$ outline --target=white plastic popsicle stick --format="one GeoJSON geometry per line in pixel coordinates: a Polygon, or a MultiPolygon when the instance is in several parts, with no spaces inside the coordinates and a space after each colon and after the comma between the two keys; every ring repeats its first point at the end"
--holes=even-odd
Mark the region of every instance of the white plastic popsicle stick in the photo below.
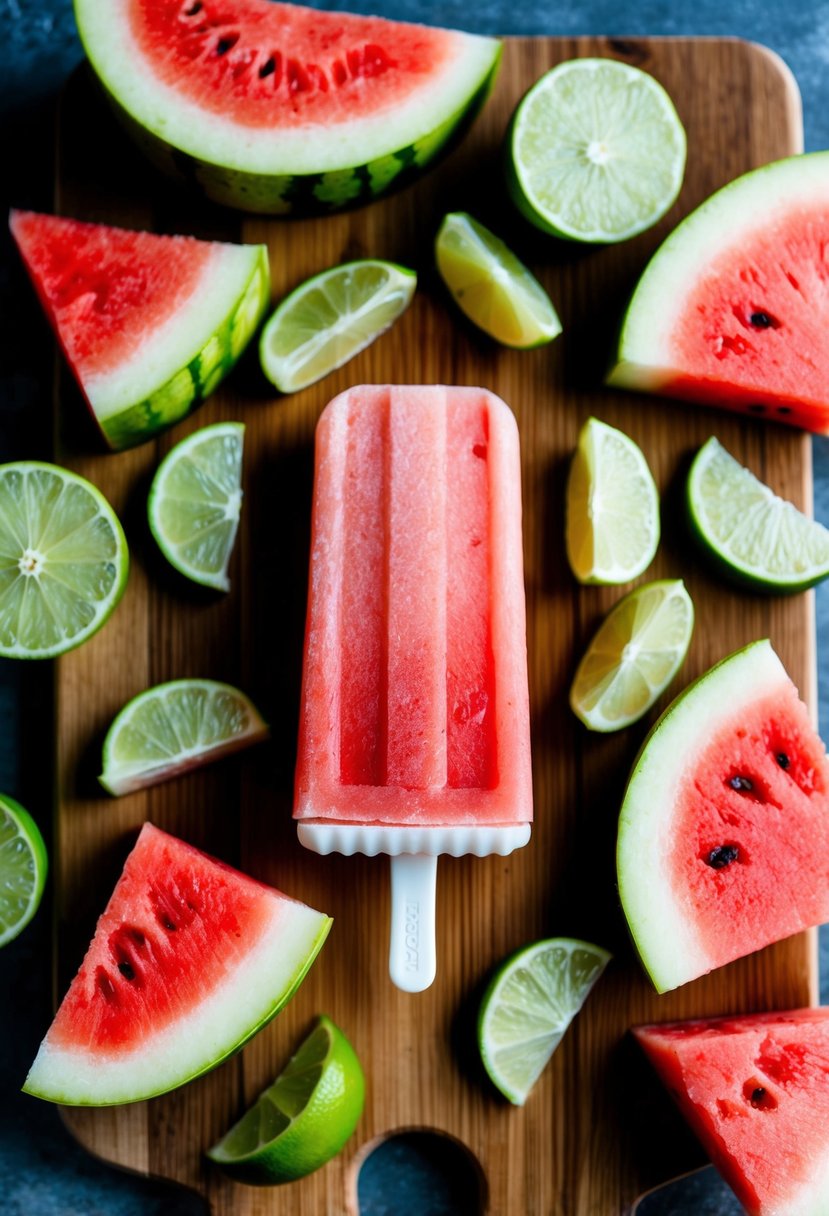
{"type": "Polygon", "coordinates": [[[403,991],[414,993],[427,989],[433,982],[436,972],[435,921],[437,855],[424,854],[400,854],[391,858],[391,911],[389,971],[393,983],[403,991]]]}

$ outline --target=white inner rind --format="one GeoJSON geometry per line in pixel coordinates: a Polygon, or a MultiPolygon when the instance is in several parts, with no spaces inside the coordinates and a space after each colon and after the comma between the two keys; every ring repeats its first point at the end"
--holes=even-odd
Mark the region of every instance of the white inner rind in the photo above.
{"type": "Polygon", "coordinates": [[[370,856],[412,854],[434,855],[447,854],[455,857],[471,854],[481,857],[493,854],[505,856],[529,843],[532,824],[469,826],[439,826],[417,827],[390,825],[360,825],[308,821],[297,824],[299,842],[310,850],[323,855],[338,853],[349,856],[359,854],[370,856]]]}
{"type": "Polygon", "coordinates": [[[637,286],[623,324],[617,365],[608,378],[610,384],[657,388],[679,371],[671,340],[697,282],[726,254],[736,249],[756,231],[770,226],[777,219],[784,220],[789,208],[818,205],[825,210],[829,190],[829,152],[796,157],[768,165],[727,185],[680,223],[652,258],[637,286]]]}
{"type": "Polygon", "coordinates": [[[698,913],[688,889],[678,889],[670,868],[670,852],[675,832],[676,795],[693,777],[700,755],[720,731],[731,727],[758,698],[772,696],[776,688],[789,688],[789,677],[768,641],[758,642],[724,661],[688,690],[658,723],[634,767],[621,810],[617,850],[617,867],[620,895],[631,933],[644,965],[658,991],[668,991],[710,970],[713,965],[694,927],[698,913]]]}
{"type": "Polygon", "coordinates": [[[249,127],[215,112],[211,112],[159,79],[132,39],[124,0],[76,0],[75,11],[83,44],[99,78],[127,112],[160,139],[200,159],[238,171],[270,175],[307,174],[352,168],[416,143],[465,106],[495,63],[500,48],[499,40],[452,31],[444,33],[455,45],[441,67],[413,86],[409,95],[368,116],[349,117],[347,104],[331,113],[328,122],[291,128],[249,127]]]}
{"type": "Polygon", "coordinates": [[[83,388],[100,422],[148,399],[196,357],[214,333],[221,328],[242,296],[262,255],[263,246],[238,246],[216,244],[205,264],[189,299],[164,322],[149,333],[135,332],[132,352],[111,371],[101,374],[83,375],[83,388]]]}
{"type": "Polygon", "coordinates": [[[275,903],[272,919],[258,942],[238,966],[228,972],[219,988],[207,993],[201,1003],[130,1050],[108,1052],[54,1045],[46,1035],[23,1088],[29,1093],[61,1104],[102,1106],[140,1100],[172,1089],[217,1065],[263,1023],[288,994],[300,972],[318,948],[330,922],[327,917],[302,904],[282,898],[275,903]]]}
{"type": "Polygon", "coordinates": [[[765,1210],[768,1216],[824,1216],[829,1210],[829,1147],[821,1150],[819,1162],[815,1164],[811,1172],[811,1177],[787,1196],[783,1204],[777,1204],[765,1210]]]}

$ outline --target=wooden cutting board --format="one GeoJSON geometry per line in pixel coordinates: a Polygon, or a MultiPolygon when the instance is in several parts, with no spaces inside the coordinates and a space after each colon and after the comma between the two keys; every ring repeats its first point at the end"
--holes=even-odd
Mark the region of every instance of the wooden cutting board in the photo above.
{"type": "Polygon", "coordinates": [[[206,1195],[216,1216],[356,1213],[356,1169],[375,1139],[404,1128],[432,1128],[458,1138],[477,1158],[486,1181],[482,1208],[498,1216],[604,1216],[619,1212],[642,1190],[701,1162],[700,1154],[626,1036],[629,1025],[645,1020],[804,1005],[816,999],[814,939],[804,934],[659,999],[649,988],[628,943],[614,878],[615,824],[624,778],[648,723],[607,738],[590,738],[570,714],[565,697],[579,654],[619,591],[575,586],[562,550],[565,462],[589,413],[626,430],[643,447],[663,495],[664,541],[647,577],[684,576],[696,604],[698,624],[682,682],[751,639],[769,635],[806,699],[816,703],[812,596],[772,600],[730,591],[709,577],[689,545],[681,520],[680,487],[691,453],[712,433],[777,490],[807,509],[811,498],[809,440],[781,427],[604,389],[600,380],[624,301],[651,251],[677,220],[717,187],[746,170],[802,148],[797,87],[781,62],[757,45],[715,40],[628,41],[584,39],[508,39],[497,91],[464,144],[419,184],[374,205],[337,217],[290,222],[233,216],[183,196],[157,178],[121,136],[83,74],[66,91],[60,123],[57,208],[80,218],[269,243],[275,299],[311,273],[343,260],[377,254],[418,268],[422,288],[409,312],[388,335],[328,380],[288,399],[275,399],[258,374],[255,351],[201,411],[158,441],[121,455],[99,455],[76,390],[62,370],[58,390],[58,457],[100,485],[124,519],[134,558],[129,588],[113,620],[90,643],[58,663],[56,884],[58,993],[65,991],[140,824],[147,819],[331,914],[335,925],[323,953],[290,1007],[233,1061],[167,1097],[117,1110],[66,1110],[66,1123],[89,1150],[122,1166],[185,1183],[206,1195]],[[317,857],[299,848],[290,816],[309,535],[313,429],[321,408],[335,393],[357,382],[482,384],[505,397],[517,415],[523,445],[526,573],[537,821],[531,846],[509,858],[440,860],[438,977],[432,989],[416,997],[396,991],[387,978],[388,861],[317,857]],[[498,151],[516,100],[542,72],[563,59],[609,55],[646,68],[668,87],[689,134],[688,171],[678,203],[658,229],[618,247],[591,249],[549,241],[520,222],[504,202],[498,151]],[[226,1182],[202,1155],[280,1069],[319,1011],[326,1011],[351,1037],[366,1067],[369,1097],[357,1133],[337,1160],[303,1182],[268,1192],[226,1182]],[[499,1101],[481,1075],[474,1046],[474,1011],[482,982],[495,961],[521,944],[551,933],[584,936],[614,950],[613,963],[523,1110],[499,1101]],[[210,676],[238,684],[252,695],[274,727],[271,744],[187,778],[112,802],[96,786],[102,734],[124,701],[153,683],[179,676],[210,676]],[[202,595],[168,571],[149,537],[144,515],[148,481],[161,456],[187,432],[223,418],[246,422],[245,505],[228,596],[202,595]],[[445,210],[467,207],[507,238],[543,280],[561,313],[565,334],[550,347],[524,353],[498,349],[464,323],[442,292],[432,266],[432,240],[445,210]]]}

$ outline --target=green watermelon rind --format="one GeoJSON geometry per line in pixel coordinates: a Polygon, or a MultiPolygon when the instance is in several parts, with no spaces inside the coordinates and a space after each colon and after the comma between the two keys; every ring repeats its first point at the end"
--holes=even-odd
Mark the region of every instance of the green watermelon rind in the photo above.
{"type": "MultiPolygon", "coordinates": [[[[193,1072],[160,1085],[149,1084],[146,1089],[118,1095],[104,1100],[81,1099],[64,1088],[38,1086],[27,1079],[22,1088],[23,1092],[35,1097],[61,1105],[86,1108],[113,1106],[141,1101],[167,1093],[206,1074],[236,1054],[281,1012],[297,991],[324,944],[333,923],[333,918],[320,915],[320,927],[300,965],[294,972],[283,989],[270,1005],[240,1037],[211,1055],[193,1072]]],[[[136,1085],[141,1086],[137,1076],[148,1074],[138,1059],[136,1085]]],[[[193,1037],[198,1035],[197,1009],[193,1023],[193,1037]]]]}
{"type": "MultiPolygon", "coordinates": [[[[195,147],[199,137],[190,137],[189,146],[166,136],[163,117],[148,118],[135,113],[118,97],[119,77],[107,60],[104,36],[97,45],[100,10],[95,0],[73,0],[80,37],[92,69],[119,121],[151,162],[169,176],[199,189],[212,201],[231,208],[269,215],[318,215],[365,203],[407,183],[462,139],[492,90],[500,65],[503,47],[498,39],[463,34],[471,53],[481,59],[480,68],[463,99],[451,112],[413,140],[394,147],[394,114],[380,136],[371,137],[381,146],[362,163],[331,164],[318,171],[250,171],[240,164],[223,164],[195,147]]],[[[314,143],[310,133],[307,142],[314,143]]]]}
{"type": "Polygon", "coordinates": [[[241,295],[234,298],[222,323],[205,338],[197,352],[161,386],[138,403],[102,418],[96,413],[94,403],[90,405],[106,441],[112,449],[118,451],[141,444],[188,415],[210,394],[233,367],[253,336],[270,303],[270,279],[267,247],[249,246],[252,257],[251,270],[241,295]]]}
{"type": "Polygon", "coordinates": [[[751,643],[719,661],[684,689],[662,714],[647,735],[633,763],[620,810],[616,856],[618,891],[631,938],[644,968],[658,993],[669,991],[709,971],[713,966],[678,906],[676,895],[667,880],[660,886],[658,879],[666,853],[663,843],[669,834],[674,803],[664,797],[664,791],[674,789],[697,760],[700,751],[719,725],[733,721],[740,713],[741,703],[749,704],[772,688],[791,681],[767,638],[751,643]]]}
{"type": "MultiPolygon", "coordinates": [[[[760,217],[770,217],[775,207],[800,204],[806,194],[824,200],[829,189],[829,152],[825,151],[785,158],[750,171],[722,187],[686,216],[653,254],[637,284],[623,316],[614,360],[605,382],[613,387],[656,393],[664,391],[677,376],[694,373],[670,365],[668,341],[684,300],[683,283],[696,281],[701,269],[715,264],[716,256],[737,246],[743,233],[751,233],[760,217]]],[[[751,388],[739,388],[739,398],[763,401],[763,387],[758,385],[756,396],[751,388]]]]}

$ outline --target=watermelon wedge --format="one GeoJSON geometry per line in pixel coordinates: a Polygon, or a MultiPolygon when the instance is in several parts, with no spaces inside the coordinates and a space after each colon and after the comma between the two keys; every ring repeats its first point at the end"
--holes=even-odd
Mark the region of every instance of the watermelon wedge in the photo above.
{"type": "Polygon", "coordinates": [[[61,1104],[101,1106],[135,1101],[168,1091],[214,1068],[258,1032],[289,1000],[312,964],[331,926],[330,918],[238,872],[151,825],[145,824],[98,925],[83,963],[57,1013],[26,1080],[25,1092],[61,1104]]]}
{"type": "Polygon", "coordinates": [[[77,23],[89,60],[122,121],[146,153],[163,169],[200,187],[216,202],[246,210],[278,214],[327,211],[372,198],[426,166],[467,126],[487,96],[499,63],[501,47],[496,39],[349,13],[324,11],[262,0],[74,0],[77,23]]]}
{"type": "Polygon", "coordinates": [[[829,432],[829,349],[824,338],[829,320],[825,251],[829,237],[829,153],[823,152],[782,160],[742,176],[713,195],[676,228],[654,255],[639,282],[624,319],[615,364],[608,378],[610,384],[723,407],[822,433],[829,432]]]}
{"type": "Polygon", "coordinates": [[[813,1008],[781,1013],[760,1014],[636,1027],[632,1031],[697,1137],[750,1216],[824,1216],[829,1209],[829,1008],[813,1008]]]}
{"type": "Polygon", "coordinates": [[[711,669],[675,700],[653,727],[633,767],[621,809],[617,848],[619,893],[634,943],[658,992],[666,991],[769,944],[829,920],[829,768],[823,744],[813,728],[808,711],[768,640],[746,646],[711,669]]]}
{"type": "Polygon", "coordinates": [[[118,450],[143,442],[186,415],[212,391],[237,360],[256,329],[269,300],[269,270],[266,246],[201,241],[185,236],[162,236],[23,211],[11,212],[10,227],[38,295],[84,395],[109,446],[118,450]]]}

